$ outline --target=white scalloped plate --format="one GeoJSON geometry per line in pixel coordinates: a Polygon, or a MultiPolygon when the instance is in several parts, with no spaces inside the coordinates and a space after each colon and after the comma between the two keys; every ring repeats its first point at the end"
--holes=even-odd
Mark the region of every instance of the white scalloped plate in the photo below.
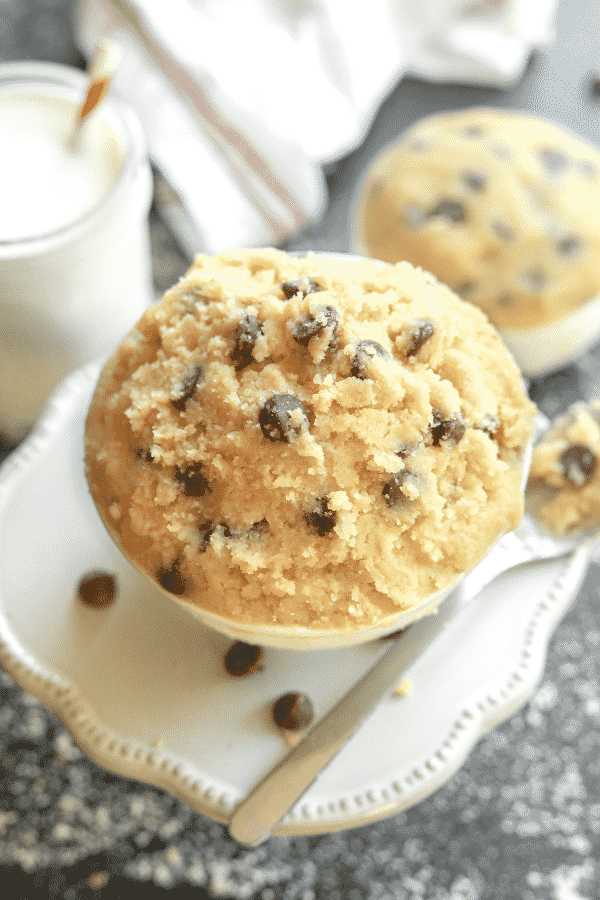
{"type": "MultiPolygon", "coordinates": [[[[86,411],[100,367],[93,365],[75,372],[55,393],[37,430],[0,469],[0,662],[16,681],[61,718],[81,748],[95,761],[113,772],[161,787],[211,819],[226,823],[237,802],[289,749],[270,721],[270,705],[284,690],[302,690],[312,698],[317,716],[324,714],[385,649],[384,642],[346,649],[305,652],[266,648],[263,670],[246,678],[231,678],[222,667],[228,639],[207,629],[148,583],[123,559],[105,531],[88,494],[83,473],[83,428],[86,411]],[[93,568],[115,573],[121,589],[114,605],[97,611],[83,606],[74,596],[79,578],[93,568]]],[[[578,551],[565,560],[533,564],[502,575],[466,608],[408,672],[414,688],[407,697],[388,696],[275,831],[279,834],[315,834],[362,825],[414,805],[440,786],[457,770],[481,735],[520,707],[532,694],[542,675],[548,639],[576,593],[586,572],[586,553],[578,551]]]]}

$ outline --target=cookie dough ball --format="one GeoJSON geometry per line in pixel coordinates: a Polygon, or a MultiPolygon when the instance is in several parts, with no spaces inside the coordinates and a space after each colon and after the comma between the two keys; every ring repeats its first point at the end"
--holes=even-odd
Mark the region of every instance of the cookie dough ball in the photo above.
{"type": "Polygon", "coordinates": [[[376,161],[364,184],[358,211],[359,241],[370,256],[391,262],[407,260],[430,271],[464,298],[481,307],[498,328],[530,327],[555,321],[600,293],[600,153],[557,125],[530,115],[484,108],[434,115],[418,122],[376,161]]]}
{"type": "Polygon", "coordinates": [[[589,403],[577,403],[572,405],[565,415],[558,418],[544,437],[534,449],[529,479],[532,499],[532,511],[555,534],[568,534],[600,525],[600,401],[593,401],[589,403]]]}
{"type": "Polygon", "coordinates": [[[187,275],[145,314],[103,369],[88,415],[86,431],[87,478],[101,516],[125,554],[153,579],[185,601],[236,622],[357,631],[414,607],[476,564],[499,535],[517,524],[522,514],[520,458],[531,432],[533,407],[522,388],[518,372],[493,328],[479,310],[462,301],[429,275],[405,263],[394,266],[310,254],[300,260],[277,250],[253,250],[198,257],[187,275]]]}

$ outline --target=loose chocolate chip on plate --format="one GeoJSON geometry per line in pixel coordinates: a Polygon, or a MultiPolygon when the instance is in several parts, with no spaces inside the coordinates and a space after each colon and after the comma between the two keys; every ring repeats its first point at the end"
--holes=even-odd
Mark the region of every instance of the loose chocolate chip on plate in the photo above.
{"type": "Polygon", "coordinates": [[[444,218],[453,223],[461,223],[465,221],[467,217],[466,210],[464,204],[458,200],[448,199],[441,199],[428,213],[428,218],[444,218]]]}
{"type": "Polygon", "coordinates": [[[405,353],[408,357],[412,356],[418,353],[424,345],[433,335],[435,331],[435,327],[434,322],[428,319],[416,319],[403,330],[407,340],[405,353]]]}
{"type": "Polygon", "coordinates": [[[263,435],[272,442],[293,443],[308,427],[309,421],[307,408],[296,396],[288,394],[273,394],[265,403],[259,413],[259,422],[263,435]]]}
{"type": "Polygon", "coordinates": [[[157,573],[157,579],[164,589],[173,594],[179,596],[185,594],[188,586],[187,580],[181,571],[180,562],[177,558],[169,568],[161,568],[157,573]]]}
{"type": "Polygon", "coordinates": [[[306,276],[298,279],[285,281],[278,286],[283,292],[286,300],[290,299],[299,293],[302,296],[322,291],[323,289],[315,279],[306,276]]]}
{"type": "Polygon", "coordinates": [[[440,446],[442,442],[450,446],[456,446],[463,437],[466,430],[466,426],[460,414],[449,418],[444,418],[444,414],[439,410],[433,409],[433,421],[431,429],[432,437],[434,446],[440,446]]]}
{"type": "Polygon", "coordinates": [[[365,380],[368,376],[368,366],[374,357],[378,356],[384,359],[389,359],[390,355],[384,347],[376,341],[367,339],[359,342],[356,347],[350,372],[351,376],[365,380]]]}
{"type": "Polygon", "coordinates": [[[225,656],[225,669],[231,676],[240,677],[250,675],[262,669],[262,662],[263,652],[261,647],[253,645],[240,641],[236,641],[230,647],[225,656]]]}
{"type": "Polygon", "coordinates": [[[253,362],[253,350],[257,339],[262,330],[262,324],[253,314],[247,314],[240,322],[237,327],[235,334],[235,341],[233,350],[231,354],[231,358],[237,371],[241,370],[253,362]]]}
{"type": "Polygon", "coordinates": [[[482,192],[485,188],[487,184],[487,175],[481,170],[476,169],[474,170],[468,170],[463,173],[463,180],[467,187],[476,192],[482,192]]]}
{"type": "Polygon", "coordinates": [[[183,411],[188,400],[192,398],[196,390],[197,385],[202,381],[203,375],[203,370],[201,366],[195,366],[188,374],[183,381],[182,392],[175,398],[171,399],[171,405],[178,411],[183,411]]]}
{"type": "Polygon", "coordinates": [[[339,325],[339,313],[335,307],[322,305],[316,308],[313,314],[308,313],[300,317],[295,324],[292,334],[295,341],[306,348],[312,339],[321,335],[325,332],[329,333],[328,351],[334,349],[336,342],[339,325]]]}
{"type": "Polygon", "coordinates": [[[304,729],[310,725],[314,717],[314,712],[312,703],[307,695],[299,692],[289,692],[278,698],[273,707],[272,713],[275,724],[280,728],[285,730],[294,731],[304,729]]]}
{"type": "Polygon", "coordinates": [[[581,487],[589,482],[593,477],[597,467],[597,459],[594,453],[586,445],[580,444],[572,444],[561,454],[560,462],[564,475],[571,484],[576,487],[581,487]]]}
{"type": "Polygon", "coordinates": [[[549,147],[546,147],[539,150],[539,155],[542,162],[549,173],[554,174],[558,174],[566,169],[569,163],[569,157],[561,149],[549,147]]]}
{"type": "Polygon", "coordinates": [[[212,492],[210,485],[204,473],[203,464],[198,462],[183,470],[178,468],[175,471],[175,480],[182,486],[183,492],[186,496],[195,497],[201,497],[212,492]]]}
{"type": "Polygon", "coordinates": [[[337,512],[329,508],[327,496],[318,499],[315,508],[306,512],[304,516],[306,522],[311,529],[317,532],[320,536],[324,536],[332,532],[336,524],[337,518],[337,512]]]}
{"type": "Polygon", "coordinates": [[[408,476],[407,471],[402,471],[393,475],[387,483],[383,486],[382,494],[388,506],[392,507],[405,502],[408,498],[402,491],[402,487],[408,476]]]}
{"type": "Polygon", "coordinates": [[[79,582],[77,591],[79,599],[88,606],[95,608],[103,608],[113,603],[117,595],[117,582],[115,577],[108,573],[100,571],[91,571],[81,578],[79,582]]]}

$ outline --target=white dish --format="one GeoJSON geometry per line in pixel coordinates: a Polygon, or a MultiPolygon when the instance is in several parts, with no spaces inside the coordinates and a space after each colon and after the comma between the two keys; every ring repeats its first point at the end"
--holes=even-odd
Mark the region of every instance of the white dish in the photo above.
{"type": "MultiPolygon", "coordinates": [[[[229,639],[208,629],[170,601],[127,563],[104,530],[87,490],[83,473],[83,430],[86,411],[99,370],[94,364],[73,374],[56,392],[37,430],[0,469],[0,662],[19,684],[57,714],[89,757],[113,772],[161,787],[211,819],[225,823],[241,798],[287,751],[287,743],[270,722],[270,705],[283,691],[302,690],[312,698],[317,716],[324,714],[383,652],[385,642],[335,650],[303,652],[267,647],[263,670],[245,678],[228,677],[222,664],[229,639]],[[79,578],[93,568],[115,573],[121,590],[115,603],[104,609],[85,608],[74,596],[79,578]]],[[[403,698],[388,697],[276,829],[277,834],[315,834],[362,825],[410,807],[439,787],[459,768],[480,736],[525,703],[540,681],[548,639],[579,588],[586,566],[585,553],[577,551],[565,560],[530,565],[501,576],[465,609],[408,673],[414,690],[403,698]]]]}

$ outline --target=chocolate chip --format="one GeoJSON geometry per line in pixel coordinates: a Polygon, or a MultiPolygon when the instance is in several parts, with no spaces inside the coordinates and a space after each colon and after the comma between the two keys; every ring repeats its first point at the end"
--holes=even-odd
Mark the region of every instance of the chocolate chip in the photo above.
{"type": "Polygon", "coordinates": [[[581,251],[583,245],[581,239],[575,234],[569,234],[558,241],[556,245],[557,253],[562,256],[570,257],[581,251]]]}
{"type": "Polygon", "coordinates": [[[181,394],[175,398],[171,399],[171,405],[178,411],[183,411],[188,400],[192,398],[196,390],[197,385],[202,381],[203,375],[203,370],[201,366],[195,366],[184,379],[181,394]]]}
{"type": "Polygon", "coordinates": [[[427,341],[431,338],[435,331],[435,327],[434,322],[428,319],[416,319],[403,330],[407,340],[405,353],[409,357],[418,353],[427,341]]]}
{"type": "Polygon", "coordinates": [[[591,179],[595,179],[598,175],[598,169],[596,165],[592,162],[588,160],[579,160],[578,166],[581,172],[587,177],[591,179]]]}
{"type": "Polygon", "coordinates": [[[455,290],[458,295],[464,299],[471,295],[475,290],[477,286],[476,282],[471,281],[465,282],[457,286],[455,290]]]}
{"type": "Polygon", "coordinates": [[[416,449],[416,445],[412,443],[409,443],[396,451],[396,455],[401,459],[405,459],[406,458],[414,453],[416,449]]]}
{"type": "Polygon", "coordinates": [[[441,199],[428,213],[428,218],[444,218],[453,223],[461,223],[465,221],[467,217],[466,210],[464,204],[457,200],[447,199],[441,199]]]}
{"type": "Polygon", "coordinates": [[[173,594],[179,596],[185,594],[188,587],[187,581],[180,568],[180,560],[176,559],[170,567],[166,568],[161,568],[157,573],[157,579],[164,589],[173,594]]]}
{"type": "Polygon", "coordinates": [[[443,442],[449,446],[455,446],[463,437],[466,430],[466,426],[460,414],[449,418],[444,418],[444,414],[439,409],[433,409],[433,421],[431,431],[434,446],[439,446],[443,442]]]}
{"type": "Polygon", "coordinates": [[[566,169],[569,163],[569,157],[561,150],[557,148],[547,147],[539,150],[539,155],[541,160],[548,172],[554,175],[558,174],[566,169]]]}
{"type": "Polygon", "coordinates": [[[540,268],[532,268],[523,272],[523,278],[528,288],[532,292],[538,292],[544,289],[547,282],[547,276],[540,268]]]}
{"type": "Polygon", "coordinates": [[[302,296],[322,291],[324,289],[312,278],[305,276],[298,279],[285,281],[278,286],[283,292],[286,300],[290,299],[299,293],[302,296]]]}
{"type": "Polygon", "coordinates": [[[153,458],[152,454],[149,449],[143,448],[137,448],[133,451],[137,460],[141,462],[148,463],[153,463],[153,458]]]}
{"type": "Polygon", "coordinates": [[[192,497],[201,497],[212,492],[211,488],[204,472],[202,463],[198,462],[183,470],[177,468],[175,471],[175,480],[182,486],[184,495],[192,497]]]}
{"type": "Polygon", "coordinates": [[[299,318],[295,324],[292,334],[295,341],[306,348],[312,339],[327,331],[329,335],[328,351],[335,348],[339,326],[339,312],[334,306],[318,306],[313,314],[307,313],[299,318]]]}
{"type": "Polygon", "coordinates": [[[211,537],[216,528],[216,523],[207,521],[200,524],[198,529],[200,537],[199,548],[198,547],[200,553],[206,552],[209,546],[211,537]]]}
{"type": "Polygon", "coordinates": [[[95,608],[103,608],[113,603],[117,595],[117,582],[115,577],[108,573],[101,571],[91,571],[81,578],[79,582],[77,591],[79,599],[88,606],[95,608]]]}
{"type": "Polygon", "coordinates": [[[228,673],[233,676],[238,677],[246,676],[254,673],[262,668],[262,662],[263,652],[261,647],[253,645],[240,641],[236,641],[230,647],[225,657],[225,668],[228,673]]]}
{"type": "Polygon", "coordinates": [[[482,192],[485,188],[487,184],[487,175],[481,170],[468,170],[463,173],[463,180],[467,187],[476,192],[482,192]]]}
{"type": "Polygon", "coordinates": [[[368,368],[370,363],[375,356],[385,359],[390,359],[390,354],[377,341],[366,339],[357,344],[353,358],[350,372],[351,376],[363,379],[368,378],[368,368]]]}
{"type": "Polygon", "coordinates": [[[512,296],[508,292],[504,292],[495,298],[495,303],[500,307],[507,307],[512,305],[513,301],[512,296]]]}
{"type": "Polygon", "coordinates": [[[402,503],[408,499],[406,494],[402,493],[402,487],[408,476],[407,471],[402,471],[393,475],[387,483],[383,486],[382,494],[385,499],[388,506],[392,507],[402,503]]]}
{"type": "Polygon", "coordinates": [[[327,496],[318,499],[315,508],[305,513],[304,516],[306,522],[311,529],[317,532],[320,536],[324,536],[332,532],[336,524],[337,518],[337,512],[329,508],[327,496]]]}
{"type": "Polygon", "coordinates": [[[264,518],[254,523],[253,523],[249,530],[249,535],[255,535],[259,536],[265,534],[269,531],[269,525],[267,520],[268,519],[264,518]]]}
{"type": "Polygon", "coordinates": [[[249,365],[253,362],[253,350],[257,339],[262,330],[262,325],[254,315],[248,314],[239,323],[235,333],[235,341],[233,350],[231,354],[231,358],[237,371],[239,371],[249,365]]]}
{"type": "Polygon", "coordinates": [[[511,242],[515,237],[515,233],[512,227],[507,223],[500,220],[492,222],[491,227],[496,236],[505,242],[511,242]]]}
{"type": "Polygon", "coordinates": [[[589,482],[593,478],[597,465],[597,460],[595,455],[586,445],[580,444],[572,444],[560,455],[560,462],[564,475],[571,484],[576,487],[581,487],[589,482]]]}
{"type": "Polygon", "coordinates": [[[263,435],[268,439],[274,442],[293,443],[308,427],[308,413],[306,407],[296,396],[288,394],[273,394],[265,403],[259,413],[259,422],[263,435]],[[297,411],[301,412],[301,417],[297,415],[297,411]]]}
{"type": "Polygon", "coordinates": [[[312,703],[306,694],[298,692],[291,692],[283,695],[275,702],[272,713],[275,724],[280,728],[286,730],[295,731],[303,729],[310,725],[314,717],[314,712],[312,703]]]}

